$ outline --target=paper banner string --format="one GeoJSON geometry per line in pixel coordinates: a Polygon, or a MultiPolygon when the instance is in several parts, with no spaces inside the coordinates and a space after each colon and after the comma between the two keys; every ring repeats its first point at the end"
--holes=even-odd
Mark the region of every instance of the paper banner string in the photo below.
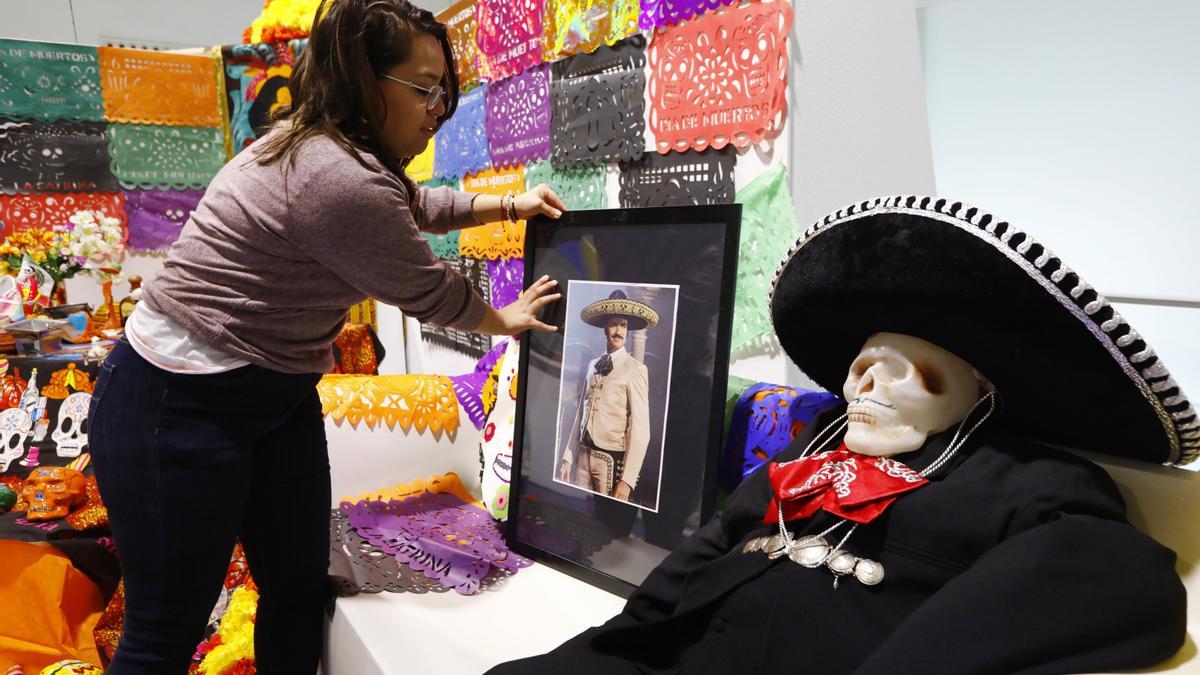
{"type": "Polygon", "coordinates": [[[340,508],[359,535],[405,564],[463,595],[477,593],[484,579],[497,570],[510,574],[530,565],[532,561],[509,551],[495,522],[486,511],[449,493],[427,493],[403,500],[350,503],[343,503],[340,508]]]}
{"type": "Polygon", "coordinates": [[[621,164],[620,183],[620,203],[623,208],[696,205],[732,203],[734,196],[733,172],[736,156],[730,149],[699,152],[691,151],[666,155],[647,153],[640,160],[621,164]]]}
{"type": "MultiPolygon", "coordinates": [[[[459,258],[459,230],[452,230],[445,234],[420,233],[428,243],[435,256],[444,260],[454,260],[459,258]]],[[[460,182],[456,179],[435,179],[420,182],[421,186],[432,188],[436,187],[447,186],[457,190],[460,186],[460,182]]]]}
{"type": "Polygon", "coordinates": [[[489,168],[492,164],[489,156],[486,128],[486,86],[481,86],[460,97],[457,112],[440,128],[435,137],[434,175],[439,178],[457,178],[489,168]]]}
{"type": "Polygon", "coordinates": [[[484,385],[495,366],[502,357],[509,341],[506,339],[497,344],[478,361],[473,371],[464,375],[450,376],[462,412],[466,413],[467,417],[477,429],[482,429],[487,415],[482,397],[484,385]]]}
{"type": "Polygon", "coordinates": [[[61,122],[53,123],[0,121],[0,192],[8,194],[20,194],[55,192],[116,191],[116,182],[109,170],[109,153],[105,139],[105,125],[96,123],[76,124],[61,122]]]}
{"type": "Polygon", "coordinates": [[[729,435],[719,474],[722,487],[731,491],[744,479],[788,446],[792,441],[818,413],[838,404],[840,400],[836,395],[826,392],[810,391],[766,383],[755,383],[742,392],[733,408],[729,435]]]}
{"type": "Polygon", "coordinates": [[[734,351],[753,340],[773,333],[767,301],[776,268],[785,256],[789,246],[798,234],[794,208],[789,191],[787,168],[778,164],[757,177],[736,194],[735,203],[743,204],[733,328],[732,347],[734,351]]]}
{"type": "Polygon", "coordinates": [[[477,0],[475,5],[477,27],[476,38],[480,74],[483,79],[494,81],[517,74],[541,62],[544,39],[543,12],[543,0],[477,0]]]}
{"type": "Polygon", "coordinates": [[[105,117],[110,122],[207,127],[220,127],[222,123],[216,86],[216,64],[211,56],[199,56],[102,46],[98,49],[105,117]]]}
{"type": "Polygon", "coordinates": [[[787,38],[792,20],[791,4],[783,0],[766,0],[706,14],[684,23],[657,32],[649,49],[649,122],[659,153],[733,145],[740,148],[772,139],[781,129],[786,116],[787,38]]]}
{"type": "Polygon", "coordinates": [[[205,192],[198,190],[135,190],[123,192],[126,207],[130,235],[128,245],[129,249],[145,252],[164,253],[178,237],[184,225],[198,205],[205,192]]]}
{"type": "MultiPolygon", "coordinates": [[[[339,585],[339,595],[351,595],[357,593],[400,592],[447,592],[450,588],[403,563],[362,537],[350,524],[346,515],[341,509],[333,509],[331,517],[331,575],[339,585]]],[[[352,497],[341,498],[340,502],[355,503],[377,501],[403,500],[428,494],[444,493],[453,495],[465,503],[483,509],[483,504],[470,493],[455,472],[448,473],[374,490],[352,497]]],[[[491,590],[508,578],[511,573],[494,567],[480,582],[480,590],[491,590]]]]}
{"type": "Polygon", "coordinates": [[[545,0],[545,24],[546,42],[543,52],[543,61],[552,62],[572,55],[592,52],[603,44],[611,44],[638,32],[639,0],[545,0]]]}
{"type": "Polygon", "coordinates": [[[475,40],[476,29],[475,8],[474,0],[461,0],[437,17],[445,24],[455,60],[454,66],[459,80],[460,90],[465,92],[477,86],[480,80],[477,62],[478,50],[475,40]]]}
{"type": "Polygon", "coordinates": [[[460,258],[459,248],[460,244],[459,239],[459,230],[454,230],[445,234],[439,234],[421,233],[428,243],[435,257],[444,260],[455,260],[460,258]]]}
{"type": "Polygon", "coordinates": [[[437,438],[444,432],[455,433],[458,428],[458,408],[451,381],[446,376],[409,374],[373,376],[355,375],[327,375],[317,384],[323,413],[339,424],[346,420],[355,427],[364,420],[371,429],[384,423],[388,428],[400,427],[406,433],[415,428],[418,433],[429,431],[437,438]]]}
{"type": "Polygon", "coordinates": [[[290,81],[294,59],[292,47],[285,42],[270,44],[241,44],[220,47],[223,65],[226,103],[228,108],[234,153],[239,152],[259,137],[270,124],[270,114],[280,106],[291,104],[290,81]]]}
{"type": "Polygon", "coordinates": [[[88,192],[84,193],[62,193],[15,195],[0,195],[0,221],[3,225],[4,236],[29,228],[50,229],[56,226],[65,225],[73,214],[81,210],[97,210],[120,220],[123,226],[127,223],[124,197],[119,193],[88,192]]]}
{"type": "Polygon", "coordinates": [[[200,127],[173,127],[117,124],[108,126],[109,150],[112,157],[112,171],[125,189],[201,189],[206,187],[225,163],[224,136],[222,130],[200,127]]]}
{"type": "Polygon", "coordinates": [[[599,209],[607,208],[608,203],[606,187],[607,165],[555,169],[549,161],[544,161],[526,165],[525,184],[531,189],[540,184],[547,184],[562,198],[570,210],[599,209]]]}
{"type": "Polygon", "coordinates": [[[506,167],[546,158],[550,154],[552,109],[549,65],[541,64],[512,77],[489,84],[486,95],[486,115],[489,150],[493,166],[506,167]]]}
{"type": "Polygon", "coordinates": [[[576,56],[553,64],[553,103],[555,123],[553,127],[553,163],[560,167],[602,164],[606,162],[636,159],[642,155],[644,148],[645,114],[645,38],[635,36],[609,47],[602,47],[591,54],[576,56]]]}
{"type": "MultiPolygon", "coordinates": [[[[332,509],[330,519],[330,563],[329,574],[337,596],[346,597],[362,593],[373,594],[382,592],[401,593],[444,593],[450,589],[408,565],[400,563],[392,556],[362,537],[350,524],[345,513],[338,509],[332,509]]],[[[495,577],[485,577],[480,584],[480,589],[489,590],[494,586],[489,582],[495,577]]]]}
{"type": "Polygon", "coordinates": [[[432,179],[434,163],[436,143],[432,141],[427,143],[426,148],[422,153],[412,158],[404,171],[410,179],[416,182],[424,182],[432,179]]]}
{"type": "Polygon", "coordinates": [[[651,32],[656,28],[671,25],[709,11],[731,4],[733,0],[640,0],[641,9],[639,24],[644,31],[651,32]]]}
{"type": "MultiPolygon", "coordinates": [[[[491,340],[489,336],[430,324],[421,324],[421,338],[431,343],[460,352],[474,358],[479,358],[491,350],[491,340]]],[[[467,278],[476,292],[484,299],[490,298],[490,285],[484,261],[472,258],[459,258],[461,259],[445,261],[447,265],[467,278]]]]}
{"type": "MultiPolygon", "coordinates": [[[[433,255],[445,261],[455,261],[458,257],[458,232],[456,228],[444,234],[434,234],[422,231],[421,235],[430,245],[433,255]]],[[[451,189],[458,190],[458,179],[451,179],[435,178],[428,180],[422,181],[421,186],[428,187],[451,187],[451,189]]]]}
{"type": "Polygon", "coordinates": [[[522,290],[524,266],[523,258],[502,258],[487,261],[487,267],[491,288],[491,305],[498,309],[506,306],[517,300],[522,290]]]}
{"type": "Polygon", "coordinates": [[[88,122],[104,122],[104,113],[99,72],[97,48],[88,46],[24,41],[0,38],[0,117],[17,120],[88,122]]]}
{"type": "Polygon", "coordinates": [[[444,474],[434,474],[425,479],[417,479],[371,490],[354,496],[342,497],[338,502],[360,503],[361,502],[403,500],[423,495],[444,493],[453,495],[466,503],[482,508],[484,504],[474,497],[455,472],[448,472],[444,474]]]}
{"type": "MultiPolygon", "coordinates": [[[[465,257],[485,259],[520,257],[524,255],[525,220],[514,223],[497,222],[460,230],[460,254],[465,257]]],[[[513,169],[489,170],[465,177],[463,181],[463,191],[498,195],[521,193],[525,189],[524,168],[519,166],[513,169]]]]}

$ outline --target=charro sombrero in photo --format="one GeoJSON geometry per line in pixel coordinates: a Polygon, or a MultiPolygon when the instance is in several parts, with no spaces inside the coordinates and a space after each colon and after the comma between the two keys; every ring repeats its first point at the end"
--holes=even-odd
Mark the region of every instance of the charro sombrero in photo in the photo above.
{"type": "Polygon", "coordinates": [[[1031,236],[981,210],[959,202],[929,197],[897,196],[862,202],[831,214],[805,231],[778,268],[770,297],[771,316],[780,343],[793,361],[822,387],[840,394],[847,368],[869,336],[878,332],[903,333],[931,341],[971,363],[994,383],[1005,408],[1002,420],[1013,432],[1050,443],[1155,463],[1186,464],[1200,455],[1200,429],[1194,409],[1154,351],[1097,291],[1031,236]]]}
{"type": "Polygon", "coordinates": [[[628,298],[625,293],[619,290],[615,290],[605,299],[594,302],[584,307],[580,315],[582,320],[591,325],[603,328],[608,316],[619,316],[628,320],[628,330],[639,330],[656,325],[660,319],[658,313],[648,305],[628,298]]]}

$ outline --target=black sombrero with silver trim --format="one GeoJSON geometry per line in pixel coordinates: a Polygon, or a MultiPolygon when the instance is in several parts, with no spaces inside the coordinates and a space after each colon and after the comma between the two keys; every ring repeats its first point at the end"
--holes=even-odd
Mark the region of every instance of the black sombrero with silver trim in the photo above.
{"type": "Polygon", "coordinates": [[[658,313],[647,304],[628,298],[625,293],[619,290],[614,290],[609,297],[592,303],[583,308],[580,315],[582,320],[591,325],[603,328],[609,316],[618,316],[628,320],[628,330],[640,330],[656,325],[660,319],[658,313]]]}
{"type": "Polygon", "coordinates": [[[959,202],[920,196],[893,196],[865,202],[834,212],[805,231],[778,268],[770,296],[771,317],[781,345],[797,365],[821,386],[840,394],[847,368],[869,336],[880,331],[908,334],[936,343],[971,363],[993,381],[1005,405],[1004,420],[1014,432],[1047,442],[1149,462],[1185,465],[1200,456],[1200,426],[1194,409],[1154,351],[1097,291],[1031,236],[981,210],[959,202]]]}

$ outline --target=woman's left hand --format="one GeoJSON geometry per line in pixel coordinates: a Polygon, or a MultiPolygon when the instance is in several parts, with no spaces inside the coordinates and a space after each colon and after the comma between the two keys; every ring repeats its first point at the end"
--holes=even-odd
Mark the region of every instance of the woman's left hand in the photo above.
{"type": "Polygon", "coordinates": [[[559,218],[567,208],[565,204],[557,194],[546,184],[541,184],[526,192],[516,195],[513,199],[516,212],[520,220],[543,214],[555,219],[559,218]]]}

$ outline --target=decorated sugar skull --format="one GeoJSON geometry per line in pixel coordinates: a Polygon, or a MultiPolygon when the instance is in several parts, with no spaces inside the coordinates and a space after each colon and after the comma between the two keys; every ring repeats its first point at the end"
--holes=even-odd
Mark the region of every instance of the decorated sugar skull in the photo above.
{"type": "Polygon", "coordinates": [[[843,387],[843,393],[849,404],[847,409],[848,425],[845,443],[852,450],[866,455],[887,456],[919,449],[929,436],[944,431],[964,418],[983,392],[992,387],[970,364],[946,350],[919,338],[892,333],[878,333],[869,338],[852,364],[843,387]]]}
{"type": "Polygon", "coordinates": [[[69,659],[54,663],[41,671],[39,675],[103,675],[103,670],[100,666],[80,660],[69,659]]]}
{"type": "Polygon", "coordinates": [[[516,403],[517,366],[519,358],[519,341],[511,340],[502,361],[497,391],[497,401],[485,424],[480,452],[482,462],[481,489],[483,499],[493,517],[506,521],[508,513],[516,403]]]}
{"type": "Polygon", "coordinates": [[[57,456],[62,457],[78,457],[88,442],[86,427],[91,398],[91,394],[81,392],[72,394],[66,398],[59,410],[58,425],[51,438],[57,445],[57,456]]]}
{"type": "Polygon", "coordinates": [[[10,408],[0,412],[0,467],[0,472],[5,472],[11,462],[21,457],[24,453],[24,444],[32,426],[31,416],[25,410],[18,408],[10,408]]]}
{"type": "Polygon", "coordinates": [[[42,467],[33,471],[26,480],[22,494],[29,507],[26,518],[31,521],[53,520],[66,517],[72,509],[82,504],[86,499],[86,479],[80,471],[64,467],[42,467]]]}

